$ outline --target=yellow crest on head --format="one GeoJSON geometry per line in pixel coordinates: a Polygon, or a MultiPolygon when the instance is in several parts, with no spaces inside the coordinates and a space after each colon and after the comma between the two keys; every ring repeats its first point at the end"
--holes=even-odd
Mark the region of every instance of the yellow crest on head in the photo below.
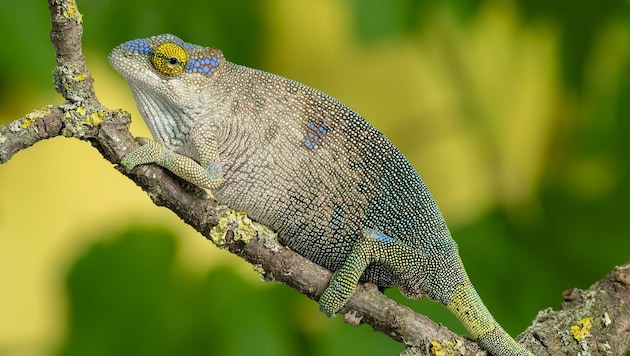
{"type": "Polygon", "coordinates": [[[180,46],[172,42],[168,42],[160,45],[154,49],[151,55],[150,60],[153,66],[162,74],[169,76],[175,75],[181,72],[187,64],[188,56],[185,50],[180,46]]]}

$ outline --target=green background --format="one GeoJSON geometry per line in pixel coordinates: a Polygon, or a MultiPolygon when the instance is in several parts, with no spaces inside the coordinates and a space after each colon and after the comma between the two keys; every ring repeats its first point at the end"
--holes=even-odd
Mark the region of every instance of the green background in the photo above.
{"type": "MultiPolygon", "coordinates": [[[[132,131],[137,135],[147,135],[123,80],[104,61],[109,49],[129,39],[170,32],[189,42],[222,48],[228,60],[278,73],[320,89],[347,103],[392,139],[419,170],[444,212],[471,278],[495,317],[514,336],[527,327],[540,309],[559,306],[563,290],[587,287],[629,257],[630,139],[630,10],[627,1],[420,1],[416,0],[228,1],[85,1],[78,2],[84,23],[84,50],[102,102],[110,108],[122,107],[135,113],[132,131]]],[[[60,138],[41,143],[19,154],[0,170],[0,354],[123,355],[239,355],[260,354],[289,355],[396,354],[404,347],[364,326],[353,328],[319,314],[316,303],[283,285],[261,282],[251,267],[213,246],[164,209],[155,207],[142,191],[118,173],[87,144],[60,138]]],[[[54,92],[50,74],[54,66],[54,54],[48,40],[49,14],[44,1],[6,2],[0,15],[0,124],[6,124],[45,104],[62,102],[54,92]]],[[[407,301],[394,289],[386,293],[457,332],[466,332],[445,309],[426,300],[407,301]]]]}

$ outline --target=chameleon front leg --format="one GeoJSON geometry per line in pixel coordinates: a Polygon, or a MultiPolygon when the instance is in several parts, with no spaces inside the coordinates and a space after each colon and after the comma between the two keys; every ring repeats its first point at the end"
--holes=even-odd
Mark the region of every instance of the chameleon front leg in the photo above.
{"type": "Polygon", "coordinates": [[[199,187],[211,190],[216,189],[223,180],[223,171],[222,166],[218,159],[218,155],[216,147],[216,141],[207,128],[196,128],[191,131],[190,145],[195,152],[195,156],[199,157],[200,163],[185,155],[177,153],[164,145],[153,140],[149,140],[142,146],[125,155],[121,161],[120,164],[128,169],[132,169],[139,165],[153,163],[157,164],[167,169],[181,178],[199,187]]]}
{"type": "Polygon", "coordinates": [[[411,260],[421,258],[417,251],[413,251],[410,247],[393,238],[386,235],[379,231],[371,229],[364,229],[364,230],[344,263],[338,270],[334,272],[329,285],[320,298],[319,302],[320,310],[329,317],[334,317],[339,310],[343,307],[354,292],[364,271],[370,264],[378,262],[385,264],[394,270],[405,267],[397,265],[411,260]]]}

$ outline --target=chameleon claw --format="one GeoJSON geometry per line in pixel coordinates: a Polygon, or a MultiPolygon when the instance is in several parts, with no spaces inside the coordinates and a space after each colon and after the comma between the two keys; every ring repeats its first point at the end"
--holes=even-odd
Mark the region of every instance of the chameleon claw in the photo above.
{"type": "Polygon", "coordinates": [[[133,162],[133,158],[130,154],[126,154],[121,160],[118,164],[128,170],[131,170],[135,168],[138,164],[137,164],[133,162]]]}
{"type": "Polygon", "coordinates": [[[320,311],[330,318],[334,318],[341,308],[343,308],[356,289],[356,283],[354,274],[344,271],[340,269],[334,273],[328,286],[320,298],[319,303],[320,311]]]}
{"type": "Polygon", "coordinates": [[[332,287],[328,287],[322,295],[320,299],[319,306],[320,311],[330,318],[335,318],[340,309],[345,305],[345,302],[341,302],[340,298],[332,287]]]}

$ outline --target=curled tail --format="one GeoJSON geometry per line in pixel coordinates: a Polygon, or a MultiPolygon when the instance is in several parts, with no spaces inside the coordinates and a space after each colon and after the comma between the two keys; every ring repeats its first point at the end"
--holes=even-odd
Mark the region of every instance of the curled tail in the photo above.
{"type": "Polygon", "coordinates": [[[498,323],[486,308],[477,292],[469,281],[466,284],[458,286],[450,301],[446,305],[449,310],[456,316],[471,334],[487,351],[496,356],[533,356],[533,354],[515,341],[498,323]]]}

